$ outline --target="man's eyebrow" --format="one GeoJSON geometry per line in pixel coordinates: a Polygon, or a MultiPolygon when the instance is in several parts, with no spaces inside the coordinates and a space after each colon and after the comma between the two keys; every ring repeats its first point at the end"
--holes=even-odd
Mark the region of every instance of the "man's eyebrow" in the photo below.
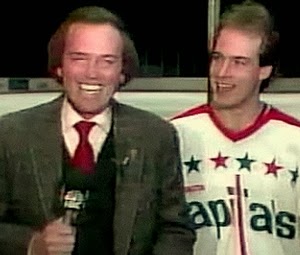
{"type": "Polygon", "coordinates": [[[75,56],[81,56],[90,55],[87,53],[74,51],[70,51],[65,53],[68,55],[75,56]]]}
{"type": "Polygon", "coordinates": [[[211,54],[212,55],[216,55],[221,56],[227,58],[239,60],[250,60],[251,58],[247,56],[243,56],[237,55],[226,56],[220,52],[216,51],[212,51],[211,54]]]}
{"type": "Polygon", "coordinates": [[[81,52],[73,51],[75,52],[69,51],[71,52],[67,52],[66,54],[72,56],[85,56],[96,55],[97,57],[108,58],[112,58],[117,59],[121,57],[121,55],[113,54],[95,54],[91,53],[81,52]]]}
{"type": "Polygon", "coordinates": [[[252,58],[245,56],[232,56],[231,58],[243,60],[249,60],[252,58]]]}

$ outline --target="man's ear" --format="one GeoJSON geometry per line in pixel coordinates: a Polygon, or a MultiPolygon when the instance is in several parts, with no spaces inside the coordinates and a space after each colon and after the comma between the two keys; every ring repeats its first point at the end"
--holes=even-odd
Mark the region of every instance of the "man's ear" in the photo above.
{"type": "Polygon", "coordinates": [[[120,84],[124,84],[126,80],[125,78],[125,74],[123,73],[121,74],[120,75],[120,84]]]}
{"type": "Polygon", "coordinates": [[[272,73],[273,67],[271,66],[262,66],[264,67],[260,67],[260,77],[259,75],[260,80],[264,80],[270,77],[271,73],[272,73]]]}
{"type": "Polygon", "coordinates": [[[61,67],[57,67],[55,71],[56,75],[61,78],[62,76],[62,71],[61,67]]]}

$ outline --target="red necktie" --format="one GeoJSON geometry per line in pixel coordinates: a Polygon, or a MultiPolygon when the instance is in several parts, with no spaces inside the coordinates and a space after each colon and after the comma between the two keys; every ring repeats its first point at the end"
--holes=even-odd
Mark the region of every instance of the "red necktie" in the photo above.
{"type": "Polygon", "coordinates": [[[90,174],[94,172],[95,164],[94,159],[94,155],[92,147],[88,140],[88,136],[91,129],[96,123],[92,122],[81,121],[77,123],[74,126],[77,131],[79,135],[79,143],[75,151],[74,157],[71,160],[71,164],[75,167],[79,169],[83,174],[90,174]]]}

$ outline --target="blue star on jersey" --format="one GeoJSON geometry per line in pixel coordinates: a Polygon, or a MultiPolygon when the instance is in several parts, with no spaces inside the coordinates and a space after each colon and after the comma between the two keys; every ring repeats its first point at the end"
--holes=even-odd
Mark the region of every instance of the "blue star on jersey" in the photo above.
{"type": "Polygon", "coordinates": [[[242,168],[246,168],[249,171],[251,171],[251,164],[257,160],[249,159],[248,154],[247,152],[243,158],[236,158],[236,161],[237,159],[240,163],[240,167],[239,170],[244,169],[242,168]]]}
{"type": "Polygon", "coordinates": [[[184,165],[188,166],[188,173],[189,173],[194,170],[197,172],[201,171],[200,170],[198,167],[198,166],[201,161],[202,160],[195,160],[193,155],[192,155],[189,161],[185,161],[184,164],[184,165]]]}
{"type": "Polygon", "coordinates": [[[295,170],[289,170],[289,171],[292,175],[291,183],[294,184],[296,183],[299,176],[298,169],[298,165],[295,170]]]}

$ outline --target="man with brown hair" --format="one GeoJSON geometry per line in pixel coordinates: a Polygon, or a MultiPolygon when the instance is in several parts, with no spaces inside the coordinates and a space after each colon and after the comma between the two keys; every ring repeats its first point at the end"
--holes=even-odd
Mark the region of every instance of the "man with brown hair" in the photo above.
{"type": "Polygon", "coordinates": [[[192,255],[195,235],[190,226],[185,201],[176,132],[170,124],[153,114],[117,102],[112,98],[115,92],[135,76],[138,65],[136,52],[133,43],[124,29],[123,23],[116,15],[101,7],[90,6],[74,10],[62,24],[51,39],[49,45],[49,70],[62,85],[64,93],[59,98],[51,102],[2,117],[0,123],[0,255],[11,255],[33,254],[40,255],[68,254],[77,255],[148,255],[153,254],[192,255]]]}
{"type": "Polygon", "coordinates": [[[295,255],[300,253],[299,227],[300,203],[300,183],[298,177],[298,169],[300,165],[300,122],[291,116],[260,100],[260,93],[266,87],[276,70],[278,59],[278,34],[274,31],[271,15],[263,5],[250,1],[239,4],[233,5],[222,14],[215,36],[210,57],[209,77],[212,94],[211,102],[190,109],[173,118],[172,122],[179,132],[182,163],[184,174],[186,195],[197,234],[197,241],[195,247],[195,254],[224,255],[295,255]]]}

